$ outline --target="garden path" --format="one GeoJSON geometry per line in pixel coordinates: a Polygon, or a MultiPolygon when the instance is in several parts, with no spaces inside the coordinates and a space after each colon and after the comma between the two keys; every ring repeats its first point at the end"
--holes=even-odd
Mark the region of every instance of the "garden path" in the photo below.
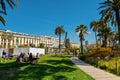
{"type": "Polygon", "coordinates": [[[91,76],[96,80],[120,80],[120,77],[117,76],[107,72],[100,69],[96,68],[95,67],[88,64],[81,60],[80,60],[76,57],[72,57],[71,59],[74,64],[75,64],[82,70],[91,76]]]}

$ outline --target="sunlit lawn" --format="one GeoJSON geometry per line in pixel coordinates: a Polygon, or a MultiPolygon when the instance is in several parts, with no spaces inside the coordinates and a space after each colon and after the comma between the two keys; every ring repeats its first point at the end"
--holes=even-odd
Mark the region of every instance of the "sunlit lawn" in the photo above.
{"type": "Polygon", "coordinates": [[[70,59],[71,56],[60,56],[48,55],[44,55],[46,56],[41,56],[40,59],[39,63],[33,65],[25,63],[16,63],[15,60],[8,60],[10,61],[0,63],[0,80],[95,80],[88,75],[82,71],[73,64],[70,59]]]}

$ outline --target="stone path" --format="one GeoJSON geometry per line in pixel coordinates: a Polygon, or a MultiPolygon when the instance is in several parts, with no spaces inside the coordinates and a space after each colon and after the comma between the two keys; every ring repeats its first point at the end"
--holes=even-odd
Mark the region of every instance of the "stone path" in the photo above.
{"type": "Polygon", "coordinates": [[[72,57],[71,59],[74,64],[75,64],[82,70],[91,76],[96,80],[120,80],[120,77],[117,76],[102,70],[94,67],[80,60],[76,57],[72,57]]]}

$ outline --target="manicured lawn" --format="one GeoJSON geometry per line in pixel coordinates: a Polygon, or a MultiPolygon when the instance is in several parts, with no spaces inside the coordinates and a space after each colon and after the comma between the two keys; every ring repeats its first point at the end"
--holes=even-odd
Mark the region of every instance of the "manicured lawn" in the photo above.
{"type": "Polygon", "coordinates": [[[8,60],[10,61],[0,63],[0,80],[95,80],[88,75],[82,71],[73,64],[70,59],[71,56],[65,55],[67,56],[60,56],[48,55],[44,55],[46,56],[41,56],[40,59],[39,63],[33,65],[25,63],[16,63],[15,60],[8,60]]]}

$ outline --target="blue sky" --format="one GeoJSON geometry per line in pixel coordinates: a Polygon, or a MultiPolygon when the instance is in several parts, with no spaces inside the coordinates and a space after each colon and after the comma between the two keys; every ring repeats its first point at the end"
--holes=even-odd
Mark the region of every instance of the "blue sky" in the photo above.
{"type": "MultiPolygon", "coordinates": [[[[79,43],[79,39],[77,34],[75,31],[76,26],[83,24],[87,25],[90,32],[90,34],[89,35],[85,35],[85,39],[89,41],[89,43],[91,43],[95,42],[94,36],[94,32],[93,31],[89,29],[90,25],[90,22],[94,20],[98,20],[100,18],[99,11],[96,9],[100,6],[99,3],[105,1],[103,0],[21,0],[21,1],[18,5],[18,9],[11,10],[10,8],[7,8],[7,11],[8,15],[6,16],[4,16],[7,22],[6,26],[4,26],[1,24],[0,23],[1,29],[8,29],[13,31],[18,32],[26,33],[34,35],[46,35],[50,36],[57,37],[54,33],[55,28],[59,25],[63,25],[65,30],[68,32],[68,37],[69,37],[71,42],[75,42],[79,43]]],[[[64,38],[65,34],[64,36],[63,34],[63,40],[64,38]]]]}

